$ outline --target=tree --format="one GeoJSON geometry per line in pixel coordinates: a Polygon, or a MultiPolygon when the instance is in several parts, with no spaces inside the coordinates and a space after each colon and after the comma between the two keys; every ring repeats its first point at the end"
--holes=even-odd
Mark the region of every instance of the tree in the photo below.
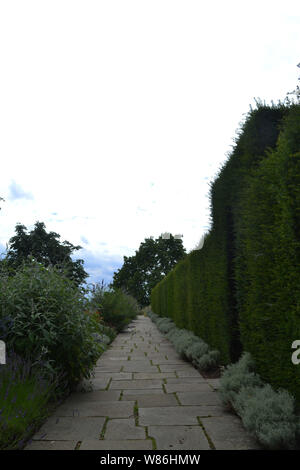
{"type": "Polygon", "coordinates": [[[141,306],[145,306],[149,304],[150,300],[150,294],[152,289],[168,272],[172,270],[179,260],[186,256],[186,252],[183,246],[181,239],[176,238],[169,234],[169,238],[162,234],[158,239],[147,238],[141,244],[138,250],[134,256],[128,257],[124,256],[124,263],[122,267],[114,273],[113,280],[110,287],[117,288],[121,288],[127,293],[133,296],[138,301],[141,306]]]}
{"type": "Polygon", "coordinates": [[[15,270],[25,261],[31,256],[46,267],[50,265],[56,266],[65,276],[72,280],[78,286],[83,282],[88,275],[83,268],[83,260],[72,261],[71,256],[73,251],[81,249],[81,246],[74,246],[66,240],[61,244],[59,241],[60,235],[54,232],[46,233],[44,222],[35,222],[35,228],[30,233],[26,233],[27,228],[19,223],[15,227],[16,235],[9,240],[9,246],[6,257],[7,266],[15,270]]]}

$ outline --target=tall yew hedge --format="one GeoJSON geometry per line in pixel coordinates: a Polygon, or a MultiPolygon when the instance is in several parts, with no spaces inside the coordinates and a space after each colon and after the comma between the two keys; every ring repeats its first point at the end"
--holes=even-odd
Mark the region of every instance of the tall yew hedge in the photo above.
{"type": "Polygon", "coordinates": [[[240,130],[232,152],[211,185],[210,194],[212,227],[205,239],[203,249],[193,251],[183,260],[152,290],[151,307],[155,313],[172,318],[178,327],[190,329],[212,347],[219,350],[224,364],[237,361],[243,351],[248,351],[255,358],[258,373],[273,386],[286,388],[300,401],[300,367],[291,362],[292,342],[300,337],[300,111],[300,105],[292,104],[286,105],[280,104],[269,106],[260,104],[249,112],[240,130]]]}

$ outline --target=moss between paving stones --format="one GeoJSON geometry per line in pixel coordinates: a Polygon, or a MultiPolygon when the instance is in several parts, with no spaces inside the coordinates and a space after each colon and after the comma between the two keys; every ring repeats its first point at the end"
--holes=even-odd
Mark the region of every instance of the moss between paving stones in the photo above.
{"type": "Polygon", "coordinates": [[[104,436],[106,431],[107,425],[108,422],[110,418],[108,417],[106,417],[106,419],[103,425],[102,431],[101,431],[99,439],[102,440],[104,440],[104,436]]]}
{"type": "Polygon", "coordinates": [[[149,436],[148,428],[146,425],[145,429],[146,437],[147,440],[151,440],[152,441],[152,445],[153,449],[151,450],[157,450],[157,446],[155,438],[151,437],[152,436],[149,436]]]}
{"type": "Polygon", "coordinates": [[[199,423],[199,424],[203,431],[208,441],[209,445],[212,450],[216,450],[214,445],[204,426],[199,417],[197,417],[197,419],[199,423]]]}

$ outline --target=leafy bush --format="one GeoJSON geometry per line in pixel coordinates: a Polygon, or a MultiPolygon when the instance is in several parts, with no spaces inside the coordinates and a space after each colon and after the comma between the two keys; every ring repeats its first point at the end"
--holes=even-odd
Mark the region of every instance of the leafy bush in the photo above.
{"type": "Polygon", "coordinates": [[[0,365],[0,450],[10,450],[22,448],[23,444],[48,413],[48,401],[62,377],[56,376],[52,376],[45,379],[43,368],[45,364],[36,362],[34,366],[30,360],[25,360],[11,351],[7,351],[6,360],[6,365],[0,365]]]}
{"type": "Polygon", "coordinates": [[[19,355],[25,358],[44,361],[45,365],[44,369],[54,373],[65,372],[67,381],[71,389],[83,377],[89,378],[91,369],[106,345],[94,341],[92,334],[100,332],[96,321],[84,313],[86,302],[82,292],[76,287],[72,281],[64,277],[52,266],[46,268],[32,259],[20,267],[14,276],[8,276],[2,271],[0,287],[0,316],[2,320],[9,319],[10,324],[5,333],[7,346],[12,349],[19,355]]]}
{"type": "Polygon", "coordinates": [[[119,332],[136,317],[140,310],[139,306],[135,299],[132,296],[125,293],[120,289],[110,289],[103,285],[97,284],[90,300],[90,308],[100,310],[102,319],[108,326],[112,327],[119,332]]]}

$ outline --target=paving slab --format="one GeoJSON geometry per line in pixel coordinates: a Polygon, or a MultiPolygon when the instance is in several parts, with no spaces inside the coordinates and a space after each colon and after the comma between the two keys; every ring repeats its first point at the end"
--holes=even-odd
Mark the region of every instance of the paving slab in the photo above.
{"type": "Polygon", "coordinates": [[[251,450],[260,449],[260,447],[254,438],[251,437],[246,431],[242,425],[241,420],[233,415],[231,416],[201,418],[201,422],[217,450],[251,450]]]}
{"type": "Polygon", "coordinates": [[[199,426],[148,426],[148,436],[154,438],[157,446],[157,450],[210,450],[210,446],[202,428],[199,426]]]}
{"type": "Polygon", "coordinates": [[[132,379],[132,373],[128,372],[129,373],[121,372],[110,372],[112,373],[107,372],[103,372],[99,371],[101,372],[95,372],[95,374],[94,378],[97,379],[102,379],[100,380],[108,379],[108,381],[111,377],[114,380],[128,380],[132,379]]]}
{"type": "Polygon", "coordinates": [[[42,440],[44,441],[33,441],[27,445],[24,449],[25,450],[75,450],[78,441],[77,440],[69,441],[48,441],[42,440]]]}
{"type": "Polygon", "coordinates": [[[103,364],[97,363],[97,364],[94,370],[98,372],[102,372],[100,371],[107,372],[120,372],[123,364],[109,364],[106,362],[101,363],[103,364]]]}
{"type": "Polygon", "coordinates": [[[128,361],[128,362],[125,366],[124,364],[122,371],[125,372],[146,372],[144,373],[153,372],[159,372],[159,371],[158,367],[150,364],[150,361],[149,363],[144,365],[141,361],[128,361]]]}
{"type": "Polygon", "coordinates": [[[34,434],[33,440],[67,440],[73,440],[77,439],[77,441],[82,440],[85,438],[95,439],[99,438],[105,421],[105,417],[94,417],[90,418],[80,417],[61,417],[51,416],[35,435],[34,434]]]}
{"type": "Polygon", "coordinates": [[[182,405],[220,405],[221,407],[222,403],[221,400],[217,392],[211,391],[199,391],[195,392],[177,392],[176,395],[177,395],[179,400],[182,405]]]}
{"type": "Polygon", "coordinates": [[[152,361],[153,365],[181,365],[183,366],[187,364],[182,360],[178,359],[166,359],[164,356],[162,359],[156,358],[152,359],[154,360],[152,361]]]}
{"type": "Polygon", "coordinates": [[[202,383],[194,382],[196,383],[190,382],[186,382],[188,383],[169,383],[165,384],[165,388],[167,393],[177,392],[194,391],[206,391],[208,392],[212,390],[210,387],[206,382],[202,383]]]}
{"type": "Polygon", "coordinates": [[[134,401],[130,400],[125,402],[119,401],[94,402],[90,402],[80,403],[76,405],[67,402],[59,406],[54,412],[54,416],[68,416],[97,417],[101,416],[113,418],[119,418],[132,417],[134,413],[134,401]]]}
{"type": "Polygon", "coordinates": [[[161,364],[159,367],[162,372],[169,371],[193,371],[195,370],[193,366],[188,364],[161,364]]]}
{"type": "Polygon", "coordinates": [[[140,380],[120,381],[116,381],[112,380],[109,389],[113,390],[114,389],[144,389],[149,390],[147,389],[158,388],[156,389],[162,388],[163,383],[163,379],[142,379],[140,380]]]}
{"type": "Polygon", "coordinates": [[[133,373],[133,379],[164,379],[164,378],[168,379],[172,378],[176,378],[175,373],[176,372],[163,372],[145,373],[140,372],[136,373],[133,373]]]}
{"type": "Polygon", "coordinates": [[[203,378],[201,374],[194,368],[190,369],[189,367],[189,369],[185,370],[187,369],[178,370],[177,373],[178,377],[182,378],[195,377],[199,377],[199,376],[203,378]]]}
{"type": "Polygon", "coordinates": [[[94,391],[101,390],[105,390],[107,387],[110,381],[110,379],[109,377],[105,379],[92,378],[91,377],[90,382],[92,386],[92,390],[96,390],[94,391]]]}
{"type": "Polygon", "coordinates": [[[115,357],[109,356],[111,357],[106,357],[106,358],[102,360],[105,360],[108,364],[111,360],[112,364],[115,360],[116,361],[119,363],[119,362],[123,364],[128,361],[129,353],[128,355],[120,357],[114,356],[115,357]]]}
{"type": "Polygon", "coordinates": [[[208,385],[207,380],[200,376],[197,377],[183,377],[185,378],[179,377],[174,377],[166,378],[167,383],[177,384],[181,384],[198,383],[204,384],[208,385]]]}
{"type": "Polygon", "coordinates": [[[84,393],[73,393],[67,398],[65,402],[71,403],[74,404],[78,403],[79,404],[82,402],[94,402],[94,401],[98,402],[115,401],[119,400],[121,394],[121,390],[104,391],[100,390],[102,391],[92,391],[84,393]]]}
{"type": "Polygon", "coordinates": [[[84,440],[81,444],[79,450],[153,450],[153,445],[151,439],[137,440],[138,439],[124,440],[111,440],[103,439],[101,440],[84,440]]]}
{"type": "Polygon", "coordinates": [[[144,426],[155,425],[166,425],[170,426],[183,425],[198,425],[199,423],[196,417],[203,415],[207,416],[207,407],[193,406],[176,406],[172,407],[151,407],[145,408],[139,407],[139,424],[144,426]]]}
{"type": "Polygon", "coordinates": [[[161,389],[151,389],[151,391],[148,390],[150,389],[127,389],[122,391],[122,400],[123,400],[125,396],[138,395],[142,395],[151,393],[151,395],[155,395],[159,394],[160,395],[164,394],[165,395],[164,391],[161,387],[161,389]]]}
{"type": "Polygon", "coordinates": [[[141,439],[146,439],[146,433],[145,428],[136,426],[134,418],[125,419],[112,419],[107,422],[106,430],[104,437],[105,440],[120,440],[141,439]]]}
{"type": "Polygon", "coordinates": [[[143,394],[133,393],[129,395],[123,395],[122,400],[123,401],[129,400],[133,400],[138,402],[138,407],[152,407],[171,406],[175,406],[179,404],[174,394],[167,394],[163,393],[159,394],[148,393],[143,394]]]}

